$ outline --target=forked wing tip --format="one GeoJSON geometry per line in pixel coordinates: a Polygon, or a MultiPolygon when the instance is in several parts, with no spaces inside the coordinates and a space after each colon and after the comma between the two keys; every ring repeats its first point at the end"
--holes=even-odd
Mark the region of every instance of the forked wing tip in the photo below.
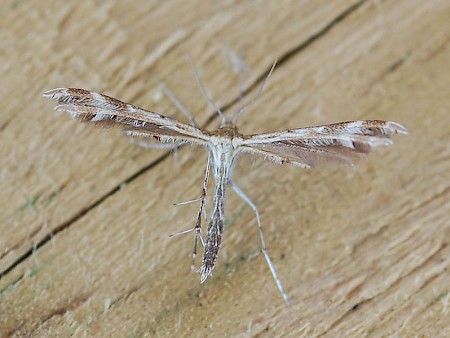
{"type": "Polygon", "coordinates": [[[408,134],[408,130],[402,125],[398,123],[391,121],[390,120],[387,124],[388,126],[394,133],[403,134],[407,135],[408,134]]]}
{"type": "Polygon", "coordinates": [[[46,91],[43,93],[43,97],[55,99],[57,99],[58,96],[64,93],[67,89],[68,88],[54,88],[56,89],[51,89],[46,91]]]}
{"type": "Polygon", "coordinates": [[[200,269],[200,276],[201,274],[200,282],[201,284],[205,282],[208,277],[212,276],[212,268],[203,264],[200,269]]]}

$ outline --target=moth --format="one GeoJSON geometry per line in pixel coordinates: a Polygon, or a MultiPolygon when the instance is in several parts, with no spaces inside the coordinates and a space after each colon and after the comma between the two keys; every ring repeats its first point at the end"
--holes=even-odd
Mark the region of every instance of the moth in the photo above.
{"type": "Polygon", "coordinates": [[[198,199],[200,206],[194,228],[176,234],[193,231],[195,235],[193,261],[197,252],[198,240],[203,244],[204,250],[200,270],[200,282],[202,283],[212,274],[222,242],[225,214],[225,198],[227,186],[231,187],[254,211],[259,229],[261,249],[276,283],[285,301],[289,304],[289,300],[267,251],[258,209],[248,196],[232,181],[232,172],[239,154],[244,153],[262,156],[279,164],[287,163],[307,169],[330,162],[345,163],[352,165],[358,160],[379,147],[385,147],[392,144],[391,135],[396,134],[407,134],[406,128],[396,122],[377,120],[368,120],[352,121],[260,134],[244,135],[239,132],[236,124],[239,117],[262,92],[264,85],[274,68],[275,63],[255,97],[250,103],[242,107],[231,117],[225,116],[217,105],[206,93],[196,73],[196,80],[204,96],[214,105],[222,120],[219,129],[209,131],[198,127],[191,115],[175,98],[173,94],[164,86],[164,91],[180,110],[188,116],[191,123],[186,124],[167,116],[143,109],[109,96],[82,89],[70,88],[58,88],[44,92],[44,97],[54,99],[58,104],[55,109],[69,114],[74,119],[103,127],[119,127],[137,144],[145,146],[142,140],[154,140],[176,146],[191,144],[203,146],[208,149],[208,159],[202,191],[198,199]],[[211,167],[215,181],[213,201],[205,238],[202,234],[202,214],[204,213],[206,194],[211,167]]]}

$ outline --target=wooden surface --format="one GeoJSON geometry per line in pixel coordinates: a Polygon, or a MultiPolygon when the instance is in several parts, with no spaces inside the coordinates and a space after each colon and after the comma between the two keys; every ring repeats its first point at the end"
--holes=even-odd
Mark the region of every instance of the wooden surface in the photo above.
{"type": "Polygon", "coordinates": [[[94,0],[81,2],[4,0],[0,12],[0,97],[1,101],[0,134],[0,336],[104,337],[197,336],[413,337],[445,337],[450,331],[450,44],[450,2],[445,0],[362,1],[350,0],[224,2],[202,1],[106,1],[94,0]],[[240,130],[246,134],[357,119],[390,119],[406,125],[411,134],[395,138],[395,146],[379,151],[355,168],[331,167],[308,171],[241,156],[233,177],[260,209],[269,251],[292,302],[291,309],[283,302],[261,253],[254,213],[229,190],[224,242],[213,278],[200,286],[198,275],[189,272],[193,236],[168,238],[168,234],[193,227],[197,205],[175,207],[171,204],[199,196],[207,158],[202,150],[185,147],[170,157],[162,150],[146,150],[130,144],[120,132],[100,130],[78,124],[52,110],[54,105],[40,97],[44,90],[57,87],[79,87],[98,91],[164,114],[184,119],[158,89],[157,78],[161,78],[202,124],[215,129],[219,121],[198,90],[187,56],[190,52],[207,89],[228,113],[238,109],[239,79],[228,62],[227,52],[233,51],[247,63],[244,86],[248,100],[274,60],[280,61],[261,98],[240,120],[240,130]]]}

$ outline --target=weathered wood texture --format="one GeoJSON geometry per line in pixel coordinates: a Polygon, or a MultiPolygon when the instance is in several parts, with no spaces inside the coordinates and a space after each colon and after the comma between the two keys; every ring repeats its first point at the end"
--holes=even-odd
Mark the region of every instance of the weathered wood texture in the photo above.
{"type": "Polygon", "coordinates": [[[351,0],[222,2],[210,1],[50,1],[4,0],[0,12],[1,82],[0,146],[0,336],[86,336],[95,337],[200,336],[255,336],[358,337],[362,336],[437,337],[450,333],[450,219],[450,2],[446,0],[358,1],[351,0]],[[395,146],[379,151],[356,168],[334,167],[307,171],[242,157],[233,176],[259,207],[271,256],[294,305],[288,309],[278,292],[261,253],[254,213],[230,191],[227,202],[228,221],[223,246],[213,278],[200,286],[198,275],[189,273],[193,236],[169,238],[167,234],[192,227],[197,205],[174,207],[172,203],[194,198],[200,194],[206,159],[204,151],[184,147],[173,157],[160,150],[146,150],[130,144],[119,132],[102,130],[74,123],[66,116],[53,112],[54,105],[40,97],[43,90],[65,86],[80,87],[102,92],[152,110],[184,119],[161,93],[156,83],[159,76],[194,114],[200,123],[214,129],[219,121],[198,90],[186,54],[191,53],[206,88],[228,112],[238,109],[239,80],[227,61],[226,49],[233,50],[248,64],[244,86],[247,101],[275,58],[280,61],[261,99],[240,119],[241,132],[252,133],[356,119],[389,119],[403,124],[411,131],[409,136],[395,138],[395,146]]]}

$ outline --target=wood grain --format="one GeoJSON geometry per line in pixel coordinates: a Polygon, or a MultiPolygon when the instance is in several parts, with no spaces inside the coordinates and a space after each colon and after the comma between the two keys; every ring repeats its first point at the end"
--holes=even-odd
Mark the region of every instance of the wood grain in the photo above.
{"type": "Polygon", "coordinates": [[[97,1],[72,2],[7,0],[0,11],[1,78],[0,165],[0,336],[79,336],[100,337],[199,336],[412,337],[444,337],[449,330],[450,200],[450,3],[444,0],[360,1],[266,1],[250,2],[158,1],[112,2],[97,1]],[[157,88],[160,77],[203,125],[214,129],[220,122],[197,88],[187,55],[191,54],[207,90],[229,114],[239,108],[239,77],[233,72],[224,50],[234,51],[249,65],[244,80],[245,100],[250,100],[274,60],[279,63],[260,100],[240,119],[240,130],[245,133],[265,132],[356,119],[382,119],[398,121],[407,127],[411,135],[394,138],[395,146],[377,152],[356,168],[334,167],[308,171],[241,156],[233,178],[259,207],[270,253],[294,306],[290,308],[284,304],[262,256],[254,213],[230,191],[226,205],[228,218],[223,246],[213,278],[200,286],[198,275],[189,273],[193,236],[168,238],[168,234],[194,226],[197,205],[175,207],[171,204],[199,196],[207,157],[203,150],[184,147],[172,156],[161,150],[146,150],[132,145],[118,132],[89,128],[53,111],[53,104],[41,98],[42,91],[57,87],[79,87],[101,92],[166,115],[183,118],[157,88]]]}

